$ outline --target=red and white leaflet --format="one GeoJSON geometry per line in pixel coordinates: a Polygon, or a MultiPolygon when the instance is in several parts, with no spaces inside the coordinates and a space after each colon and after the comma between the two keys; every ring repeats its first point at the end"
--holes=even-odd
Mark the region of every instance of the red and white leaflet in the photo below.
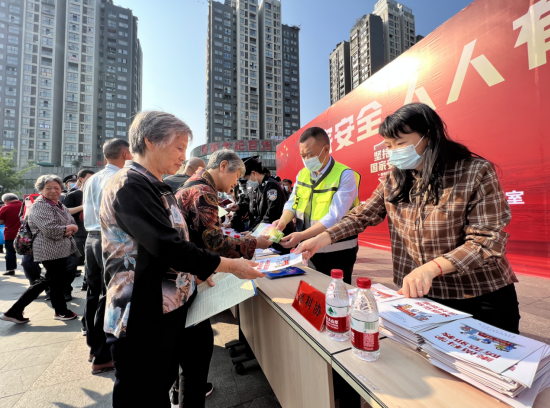
{"type": "MultiPolygon", "coordinates": [[[[371,291],[374,296],[377,303],[386,302],[399,299],[404,298],[404,295],[400,295],[395,291],[381,284],[378,283],[371,286],[371,291]]],[[[348,290],[348,293],[350,298],[350,302],[357,289],[353,288],[348,290]]]]}
{"type": "Polygon", "coordinates": [[[259,264],[256,269],[261,272],[270,272],[285,268],[303,262],[302,254],[298,255],[294,255],[293,253],[289,253],[291,254],[281,256],[266,258],[268,259],[258,260],[259,264]]]}
{"type": "MultiPolygon", "coordinates": [[[[544,343],[500,329],[472,318],[452,322],[421,334],[426,340],[453,357],[488,369],[496,373],[502,373],[539,349],[545,346],[544,343]]],[[[529,378],[518,378],[517,381],[524,384],[529,382],[529,378]]]]}
{"type": "Polygon", "coordinates": [[[420,298],[404,298],[378,304],[379,312],[380,316],[383,320],[388,321],[415,333],[430,329],[435,325],[439,325],[456,320],[470,317],[471,315],[448,307],[428,299],[420,298]]]}

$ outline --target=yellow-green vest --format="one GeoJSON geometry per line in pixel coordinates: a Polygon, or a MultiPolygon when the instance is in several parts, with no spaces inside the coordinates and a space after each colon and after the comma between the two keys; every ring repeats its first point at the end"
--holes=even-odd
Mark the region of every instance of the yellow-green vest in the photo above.
{"type": "MultiPolygon", "coordinates": [[[[310,176],[310,172],[307,168],[303,168],[299,174],[296,189],[296,193],[293,208],[296,213],[298,231],[304,230],[314,225],[327,215],[334,195],[338,190],[340,183],[342,172],[350,168],[332,159],[330,166],[318,180],[312,180],[310,176]]],[[[361,178],[360,174],[352,170],[354,172],[357,188],[358,192],[361,178]]],[[[360,202],[357,194],[350,210],[359,205],[360,202]]]]}

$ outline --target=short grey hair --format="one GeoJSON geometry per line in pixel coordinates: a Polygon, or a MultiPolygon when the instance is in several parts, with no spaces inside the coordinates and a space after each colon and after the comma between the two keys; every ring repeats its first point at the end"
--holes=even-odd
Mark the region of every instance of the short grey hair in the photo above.
{"type": "Polygon", "coordinates": [[[120,139],[112,139],[108,141],[103,145],[103,154],[106,159],[111,160],[115,160],[119,158],[124,148],[129,148],[129,144],[127,141],[120,139]]]}
{"type": "Polygon", "coordinates": [[[217,151],[212,154],[207,165],[207,169],[218,169],[223,161],[228,161],[228,172],[233,173],[239,171],[239,177],[242,177],[245,173],[245,165],[240,157],[232,150],[227,149],[223,149],[217,151]]]}
{"type": "Polygon", "coordinates": [[[54,174],[51,174],[47,175],[43,175],[38,178],[35,184],[35,188],[39,192],[43,190],[47,183],[54,181],[58,183],[62,189],[65,187],[61,178],[54,174]]]}
{"type": "Polygon", "coordinates": [[[18,196],[15,194],[11,193],[7,193],[3,195],[1,199],[2,199],[3,202],[10,201],[19,200],[18,196]]]}
{"type": "Polygon", "coordinates": [[[177,136],[187,135],[190,141],[193,135],[189,126],[172,114],[160,111],[143,111],[136,115],[129,130],[129,140],[131,153],[137,156],[144,156],[146,149],[145,137],[152,144],[162,148],[171,143],[177,136]]]}

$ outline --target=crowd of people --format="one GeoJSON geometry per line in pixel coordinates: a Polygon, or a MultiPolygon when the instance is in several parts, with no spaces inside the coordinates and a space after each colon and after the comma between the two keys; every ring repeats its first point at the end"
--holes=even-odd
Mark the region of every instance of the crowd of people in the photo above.
{"type": "Polygon", "coordinates": [[[200,282],[213,286],[212,276],[216,273],[230,273],[241,279],[253,279],[265,276],[255,269],[254,253],[273,244],[265,238],[250,235],[260,223],[271,223],[286,234],[280,243],[272,246],[281,253],[302,253],[311,267],[329,276],[331,269],[342,269],[346,283],[350,283],[358,251],[358,233],[388,218],[390,231],[395,282],[407,297],[430,297],[511,332],[518,332],[519,313],[514,284],[516,278],[506,258],[505,249],[510,212],[493,165],[449,138],[443,121],[429,106],[417,103],[406,105],[385,119],[378,132],[384,137],[393,170],[363,204],[359,203],[360,173],[335,160],[330,153],[330,139],[322,127],[307,128],[299,138],[299,152],[304,164],[295,181],[272,176],[256,155],[243,160],[232,150],[223,149],[212,154],[207,163],[197,157],[185,161],[186,148],[193,135],[190,127],[173,115],[158,111],[139,112],[130,127],[129,142],[112,138],[102,147],[107,166],[96,174],[87,168],[62,180],[57,175],[43,175],[34,184],[38,192],[22,200],[10,192],[1,198],[6,205],[0,209],[0,223],[5,223],[6,275],[13,275],[16,268],[15,242],[23,220],[33,233],[32,254],[24,254],[22,266],[31,286],[0,318],[17,323],[27,323],[23,310],[44,291],[49,291],[55,319],[70,320],[78,316],[67,307],[79,265],[85,264],[86,305],[81,325],[91,352],[87,355],[93,375],[115,370],[113,407],[170,406],[169,389],[174,390],[172,403],[187,407],[201,407],[215,386],[207,381],[213,349],[213,332],[209,320],[185,329],[185,318],[200,282]],[[239,239],[223,233],[223,225],[244,233],[239,239]],[[220,205],[230,212],[223,217],[218,216],[220,205]]]}

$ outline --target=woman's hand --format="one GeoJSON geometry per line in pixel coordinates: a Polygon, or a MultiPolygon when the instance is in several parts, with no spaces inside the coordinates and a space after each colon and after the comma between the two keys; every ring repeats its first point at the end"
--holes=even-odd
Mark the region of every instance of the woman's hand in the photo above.
{"type": "Polygon", "coordinates": [[[76,225],[72,224],[71,224],[67,226],[66,225],[66,230],[64,235],[65,237],[69,237],[76,233],[78,231],[78,227],[76,225]]]}
{"type": "Polygon", "coordinates": [[[239,205],[237,204],[230,204],[232,205],[228,205],[225,209],[228,211],[235,212],[239,210],[239,205]]]}
{"type": "Polygon", "coordinates": [[[403,287],[397,292],[408,298],[424,297],[428,293],[432,285],[432,282],[435,277],[439,276],[441,272],[438,266],[433,262],[429,262],[415,269],[404,278],[403,283],[403,287]]]}
{"type": "Polygon", "coordinates": [[[257,246],[256,247],[260,249],[266,249],[270,247],[273,243],[274,242],[270,241],[263,236],[259,236],[261,237],[256,238],[256,242],[257,246]]]}
{"type": "Polygon", "coordinates": [[[303,239],[303,233],[301,232],[294,232],[282,238],[280,242],[281,246],[285,248],[293,248],[297,246],[303,239]]]}
{"type": "Polygon", "coordinates": [[[280,219],[273,222],[273,225],[277,230],[282,231],[286,228],[287,224],[281,219],[280,219]]]}
{"type": "Polygon", "coordinates": [[[232,274],[241,279],[250,279],[261,278],[265,277],[265,274],[258,271],[255,267],[259,265],[257,262],[250,261],[240,258],[242,259],[228,259],[228,264],[229,268],[227,272],[232,274]]]}
{"type": "Polygon", "coordinates": [[[304,261],[311,259],[315,253],[323,247],[331,244],[331,236],[326,232],[324,232],[319,235],[315,237],[302,242],[296,249],[294,252],[295,255],[302,254],[304,261]]]}

